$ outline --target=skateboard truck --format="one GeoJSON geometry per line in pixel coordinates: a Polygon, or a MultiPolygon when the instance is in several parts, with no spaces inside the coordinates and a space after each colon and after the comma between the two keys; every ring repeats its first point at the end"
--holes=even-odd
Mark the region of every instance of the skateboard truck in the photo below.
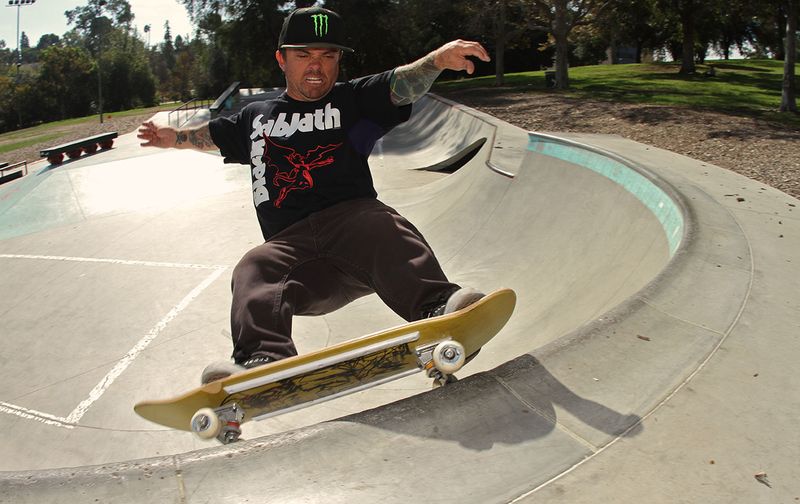
{"type": "Polygon", "coordinates": [[[458,380],[453,374],[461,368],[465,362],[465,350],[463,345],[457,341],[453,340],[449,340],[419,348],[416,351],[420,367],[425,370],[428,377],[434,379],[434,386],[443,386],[458,380]]]}
{"type": "Polygon", "coordinates": [[[232,443],[238,441],[241,434],[241,430],[240,426],[244,418],[244,411],[235,403],[214,409],[210,408],[203,408],[197,411],[192,418],[191,423],[191,429],[196,435],[202,439],[210,439],[216,437],[221,443],[226,444],[232,443]]]}

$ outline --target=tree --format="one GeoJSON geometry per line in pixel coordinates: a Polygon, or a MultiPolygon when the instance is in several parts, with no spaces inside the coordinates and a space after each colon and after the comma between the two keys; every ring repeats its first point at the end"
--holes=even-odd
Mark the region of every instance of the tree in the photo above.
{"type": "Polygon", "coordinates": [[[798,112],[796,101],[796,87],[795,68],[797,57],[797,34],[798,6],[799,0],[785,0],[785,5],[787,18],[785,40],[784,72],[782,86],[782,96],[780,108],[780,112],[798,112]]]}
{"type": "Polygon", "coordinates": [[[35,51],[31,50],[30,41],[28,35],[23,31],[20,35],[19,48],[20,52],[19,56],[20,58],[20,62],[24,64],[31,63],[35,61],[35,51]]]}
{"type": "Polygon", "coordinates": [[[47,48],[52,46],[59,45],[61,41],[58,35],[54,34],[46,34],[41,36],[37,44],[36,49],[42,51],[47,48]]]}
{"type": "Polygon", "coordinates": [[[54,45],[44,50],[40,57],[41,68],[37,81],[43,92],[43,101],[40,106],[46,110],[49,118],[63,119],[88,115],[91,111],[91,105],[93,97],[93,86],[95,67],[91,57],[84,49],[76,47],[61,47],[54,45]]]}
{"type": "Polygon", "coordinates": [[[635,48],[635,63],[641,63],[644,49],[654,49],[664,45],[663,30],[659,29],[665,25],[658,18],[657,11],[653,0],[613,0],[599,15],[595,24],[599,35],[609,51],[608,58],[612,64],[617,62],[617,48],[622,46],[635,48]]]}
{"type": "Polygon", "coordinates": [[[669,0],[670,7],[678,14],[680,21],[682,30],[681,61],[681,67],[678,73],[685,74],[694,74],[696,70],[694,55],[695,55],[695,30],[696,4],[695,0],[669,0]]]}
{"type": "Polygon", "coordinates": [[[556,71],[556,78],[555,87],[559,89],[569,89],[568,69],[569,65],[569,40],[570,34],[575,27],[590,24],[599,13],[609,4],[609,0],[533,0],[533,4],[539,9],[540,16],[547,20],[547,25],[542,28],[548,31],[553,37],[555,41],[556,51],[555,65],[556,71]]]}
{"type": "Polygon", "coordinates": [[[452,15],[448,15],[447,22],[460,30],[453,38],[473,38],[484,44],[488,51],[493,52],[492,64],[494,65],[495,85],[503,85],[506,68],[506,57],[508,52],[517,49],[528,49],[528,58],[532,63],[536,59],[529,56],[539,54],[536,50],[536,43],[540,42],[535,35],[537,31],[541,38],[547,37],[541,28],[537,28],[541,23],[536,20],[533,5],[525,0],[473,0],[469,2],[457,3],[463,21],[455,23],[452,15]]]}
{"type": "MultiPolygon", "coordinates": [[[[283,84],[282,75],[273,55],[284,18],[290,7],[294,7],[294,3],[286,0],[180,0],[195,23],[206,18],[210,14],[224,15],[224,19],[215,32],[215,42],[227,57],[229,73],[226,78],[230,81],[239,80],[244,86],[265,86],[283,84]]],[[[315,2],[300,2],[306,4],[315,2]]]]}
{"type": "Polygon", "coordinates": [[[12,77],[11,75],[0,76],[0,131],[5,131],[18,129],[33,125],[46,119],[45,111],[39,105],[43,99],[43,92],[37,82],[35,73],[32,68],[22,67],[20,72],[12,77]]]}
{"type": "Polygon", "coordinates": [[[719,16],[716,33],[716,48],[723,56],[725,60],[730,59],[731,52],[731,48],[735,46],[742,52],[746,41],[751,31],[752,19],[755,14],[755,5],[758,3],[751,0],[728,0],[724,6],[718,11],[719,16]]]}
{"type": "Polygon", "coordinates": [[[164,25],[165,31],[163,41],[161,45],[161,52],[162,54],[168,69],[173,69],[175,65],[175,49],[171,32],[169,21],[166,21],[164,25]]]}
{"type": "Polygon", "coordinates": [[[95,61],[95,76],[98,80],[97,87],[98,101],[94,104],[99,112],[105,109],[115,111],[135,106],[150,105],[155,102],[155,88],[152,75],[148,66],[144,43],[136,37],[131,36],[131,23],[134,17],[128,0],[87,0],[87,5],[65,12],[69,24],[74,26],[73,30],[64,35],[69,44],[74,44],[86,48],[92,55],[95,61]]]}
{"type": "Polygon", "coordinates": [[[134,17],[130,4],[127,0],[87,0],[87,5],[68,10],[64,13],[67,18],[68,25],[74,25],[77,30],[90,38],[96,36],[98,32],[105,31],[112,26],[123,28],[128,33],[134,17]],[[112,17],[106,17],[106,13],[112,17]]]}

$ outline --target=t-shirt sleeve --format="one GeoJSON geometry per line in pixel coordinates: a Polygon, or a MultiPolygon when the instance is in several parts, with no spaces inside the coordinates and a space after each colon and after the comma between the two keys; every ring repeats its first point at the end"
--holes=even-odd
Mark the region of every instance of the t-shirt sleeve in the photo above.
{"type": "Polygon", "coordinates": [[[220,150],[225,163],[250,164],[249,144],[248,141],[249,136],[248,125],[248,119],[249,115],[246,107],[236,114],[226,117],[221,116],[214,119],[209,122],[209,130],[213,141],[220,150]]]}
{"type": "Polygon", "coordinates": [[[353,88],[356,106],[359,113],[360,119],[348,133],[349,139],[354,149],[363,155],[368,156],[371,152],[376,142],[393,128],[409,119],[411,112],[411,104],[398,107],[391,102],[390,81],[392,70],[382,73],[355,79],[349,83],[353,88]]]}
{"type": "Polygon", "coordinates": [[[408,120],[412,108],[410,104],[398,107],[391,102],[390,79],[392,74],[392,70],[360,78],[351,81],[355,91],[357,105],[362,116],[367,118],[379,125],[387,132],[395,126],[408,120]]]}

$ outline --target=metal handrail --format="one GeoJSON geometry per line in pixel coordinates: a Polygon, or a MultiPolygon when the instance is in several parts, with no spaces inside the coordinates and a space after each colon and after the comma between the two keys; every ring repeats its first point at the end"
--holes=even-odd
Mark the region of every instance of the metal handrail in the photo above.
{"type": "Polygon", "coordinates": [[[184,103],[177,108],[169,112],[168,117],[168,123],[173,124],[172,118],[175,113],[177,118],[175,125],[179,127],[190,118],[190,112],[194,112],[192,115],[199,109],[206,109],[210,108],[212,101],[208,99],[193,99],[184,103]],[[181,113],[185,113],[185,119],[181,122],[181,113]]]}

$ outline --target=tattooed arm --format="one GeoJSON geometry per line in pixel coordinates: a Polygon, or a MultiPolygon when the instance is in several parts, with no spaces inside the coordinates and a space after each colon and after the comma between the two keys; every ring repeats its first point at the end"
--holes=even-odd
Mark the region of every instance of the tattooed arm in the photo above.
{"type": "Polygon", "coordinates": [[[410,104],[416,101],[429,91],[433,83],[442,71],[446,69],[455,70],[465,70],[469,75],[475,71],[474,63],[466,57],[473,56],[488,62],[490,58],[486,50],[477,42],[455,40],[444,45],[415,62],[396,68],[392,74],[390,84],[392,103],[398,106],[410,104]]]}
{"type": "Polygon", "coordinates": [[[218,148],[211,139],[208,123],[193,128],[177,129],[166,126],[159,126],[150,121],[142,124],[138,131],[137,137],[145,141],[139,144],[145,147],[176,148],[180,149],[209,150],[213,150],[218,148]]]}
{"type": "Polygon", "coordinates": [[[397,106],[407,105],[415,102],[425,94],[426,94],[442,71],[434,63],[434,54],[433,52],[420,59],[412,63],[396,68],[392,74],[390,81],[391,97],[392,103],[397,106]]]}

